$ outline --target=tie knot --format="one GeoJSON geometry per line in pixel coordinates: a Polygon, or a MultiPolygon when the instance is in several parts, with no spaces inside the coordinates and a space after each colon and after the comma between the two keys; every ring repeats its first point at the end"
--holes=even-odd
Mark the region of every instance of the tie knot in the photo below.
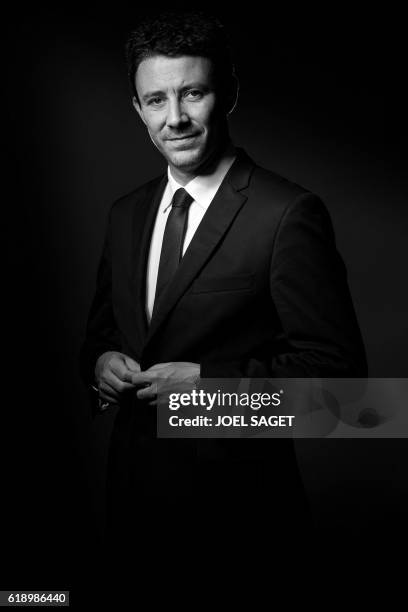
{"type": "Polygon", "coordinates": [[[188,208],[193,200],[192,196],[183,188],[178,188],[174,194],[172,202],[172,208],[188,208]]]}

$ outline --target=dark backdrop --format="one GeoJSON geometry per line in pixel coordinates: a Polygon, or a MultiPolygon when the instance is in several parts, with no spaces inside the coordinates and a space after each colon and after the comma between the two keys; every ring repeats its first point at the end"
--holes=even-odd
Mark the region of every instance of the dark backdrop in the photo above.
{"type": "MultiPolygon", "coordinates": [[[[103,476],[111,419],[108,415],[91,422],[85,393],[78,376],[78,353],[92,294],[108,209],[115,199],[165,170],[131,104],[122,50],[127,33],[138,18],[137,9],[124,6],[96,13],[83,7],[76,13],[22,10],[9,21],[10,33],[3,65],[7,109],[3,116],[3,134],[12,136],[4,144],[10,164],[7,168],[3,203],[6,255],[3,283],[4,328],[3,411],[4,456],[1,471],[5,502],[2,506],[3,550],[7,552],[1,588],[66,588],[75,585],[76,575],[91,566],[103,525],[103,476]]],[[[407,226],[405,141],[402,136],[404,117],[402,95],[405,68],[399,14],[367,14],[354,9],[331,7],[330,13],[274,10],[272,14],[253,4],[234,16],[218,4],[218,13],[230,27],[241,86],[239,105],[231,117],[231,130],[235,143],[244,147],[256,161],[319,194],[331,211],[340,250],[348,268],[350,286],[367,349],[371,376],[407,377],[407,337],[408,285],[406,281],[407,226]]],[[[391,523],[404,529],[402,517],[407,511],[407,440],[305,440],[299,446],[305,466],[315,476],[309,487],[316,512],[337,523],[360,525],[375,534],[386,534],[391,523]]]]}

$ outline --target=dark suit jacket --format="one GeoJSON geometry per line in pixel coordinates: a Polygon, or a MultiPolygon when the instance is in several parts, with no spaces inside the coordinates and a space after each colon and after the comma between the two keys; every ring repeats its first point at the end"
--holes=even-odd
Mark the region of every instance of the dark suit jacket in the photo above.
{"type": "Polygon", "coordinates": [[[257,165],[240,149],[239,155],[223,182],[183,257],[179,269],[148,326],[145,311],[145,283],[148,252],[155,216],[166,182],[166,177],[157,178],[117,201],[111,209],[106,239],[97,279],[97,289],[89,317],[86,339],[81,358],[83,378],[89,383],[93,380],[96,359],[107,350],[119,350],[136,359],[144,370],[156,363],[170,361],[200,362],[202,377],[364,377],[366,373],[365,353],[348,288],[344,264],[336,249],[332,225],[326,208],[317,196],[257,165]]]}
{"type": "MultiPolygon", "coordinates": [[[[240,149],[238,155],[198,228],[149,326],[145,314],[145,285],[147,258],[155,216],[166,182],[166,176],[153,180],[117,201],[110,212],[107,234],[98,273],[96,294],[91,309],[81,358],[82,376],[87,383],[92,383],[96,359],[105,351],[118,350],[134,358],[144,370],[157,363],[171,361],[189,361],[201,364],[201,377],[366,377],[365,354],[348,287],[344,264],[336,249],[334,233],[328,212],[319,198],[299,186],[258,166],[240,149]]],[[[193,455],[224,455],[226,447],[236,458],[239,440],[227,440],[224,444],[201,440],[191,447],[191,441],[155,440],[155,429],[150,412],[125,400],[117,415],[112,439],[110,461],[113,498],[119,499],[118,482],[122,488],[154,485],[155,492],[171,481],[171,491],[186,491],[186,483],[181,474],[193,455]],[[165,458],[158,469],[153,468],[159,455],[165,458]]],[[[283,444],[259,441],[246,441],[241,447],[282,451],[283,444]]],[[[217,474],[224,470],[218,463],[217,474]]],[[[275,460],[282,465],[282,455],[275,460]]]]}

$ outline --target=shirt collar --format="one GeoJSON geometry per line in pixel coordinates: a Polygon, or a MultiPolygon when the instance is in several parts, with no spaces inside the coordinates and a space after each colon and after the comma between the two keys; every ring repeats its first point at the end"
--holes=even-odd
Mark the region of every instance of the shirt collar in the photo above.
{"type": "Polygon", "coordinates": [[[178,188],[184,188],[198,204],[201,207],[206,211],[209,206],[226,175],[236,158],[236,151],[233,145],[230,144],[220,159],[214,171],[210,174],[196,176],[188,183],[184,187],[177,182],[173,177],[168,166],[168,177],[169,185],[172,197],[178,188]]]}

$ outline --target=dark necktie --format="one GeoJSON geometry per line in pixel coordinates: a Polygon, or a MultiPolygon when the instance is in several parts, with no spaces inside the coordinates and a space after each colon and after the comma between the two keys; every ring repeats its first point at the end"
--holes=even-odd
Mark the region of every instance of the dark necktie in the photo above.
{"type": "Polygon", "coordinates": [[[172,208],[168,216],[165,228],[162,245],[158,272],[154,305],[154,311],[165,289],[173,277],[176,271],[182,256],[183,245],[185,234],[187,227],[188,209],[193,199],[183,188],[179,188],[174,194],[171,204],[172,208]]]}

